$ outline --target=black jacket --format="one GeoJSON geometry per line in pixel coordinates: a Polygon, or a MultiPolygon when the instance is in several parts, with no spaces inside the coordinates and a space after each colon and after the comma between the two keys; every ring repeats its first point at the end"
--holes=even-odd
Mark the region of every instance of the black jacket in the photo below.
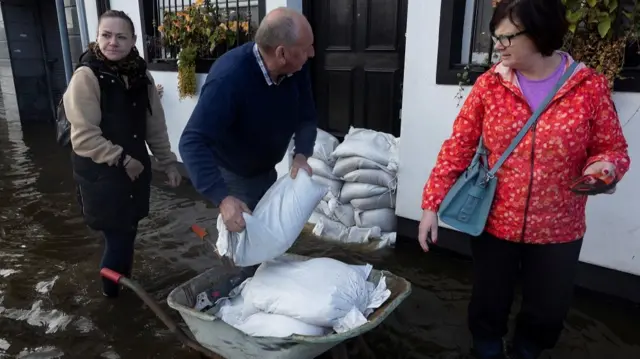
{"type": "Polygon", "coordinates": [[[80,58],[80,66],[89,66],[97,76],[100,86],[100,104],[102,115],[100,126],[103,137],[115,144],[123,147],[125,153],[141,162],[146,168],[136,181],[131,181],[123,167],[97,163],[89,158],[79,156],[72,152],[72,160],[74,175],[78,188],[78,194],[85,221],[88,226],[96,230],[127,230],[135,228],[139,220],[147,216],[149,211],[151,172],[151,164],[145,141],[146,133],[146,120],[149,108],[148,86],[151,82],[146,75],[130,78],[128,87],[119,75],[105,66],[103,62],[96,59],[91,52],[87,52],[80,58]]]}

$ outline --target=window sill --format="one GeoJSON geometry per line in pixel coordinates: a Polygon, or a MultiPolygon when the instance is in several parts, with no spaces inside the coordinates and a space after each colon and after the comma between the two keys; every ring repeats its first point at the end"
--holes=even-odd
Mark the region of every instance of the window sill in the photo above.
{"type": "MultiPolygon", "coordinates": [[[[626,69],[622,71],[621,75],[625,79],[617,79],[614,84],[614,92],[636,92],[640,93],[640,69],[626,69]]],[[[457,65],[447,69],[438,69],[436,76],[436,84],[441,85],[459,85],[460,81],[457,74],[462,73],[464,66],[462,65],[457,65]]],[[[479,76],[485,72],[488,68],[480,66],[469,69],[469,76],[470,80],[469,85],[473,85],[479,76]]]]}
{"type": "MultiPolygon", "coordinates": [[[[166,60],[157,59],[151,60],[148,64],[148,68],[150,71],[171,72],[178,72],[177,60],[172,60],[170,59],[166,60]]],[[[205,74],[209,72],[210,68],[215,61],[215,59],[196,59],[196,73],[201,74],[205,74]]]]}

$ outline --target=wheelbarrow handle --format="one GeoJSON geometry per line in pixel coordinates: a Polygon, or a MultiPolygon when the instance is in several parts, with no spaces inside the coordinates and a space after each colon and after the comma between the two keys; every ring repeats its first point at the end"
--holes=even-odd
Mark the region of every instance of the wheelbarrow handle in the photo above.
{"type": "Polygon", "coordinates": [[[110,280],[117,284],[118,284],[123,276],[123,275],[119,273],[108,268],[102,268],[100,271],[101,276],[105,277],[105,278],[110,280]]]}
{"type": "Polygon", "coordinates": [[[156,315],[179,340],[185,345],[205,355],[210,358],[222,358],[222,357],[190,338],[157,303],[139,284],[123,275],[108,268],[102,268],[100,271],[100,275],[118,284],[120,284],[132,290],[156,315]]]}

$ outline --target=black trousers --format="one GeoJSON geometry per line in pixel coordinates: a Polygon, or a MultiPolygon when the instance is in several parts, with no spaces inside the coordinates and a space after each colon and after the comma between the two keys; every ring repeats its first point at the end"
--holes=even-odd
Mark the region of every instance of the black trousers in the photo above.
{"type": "Polygon", "coordinates": [[[520,343],[534,351],[540,351],[555,346],[563,329],[564,321],[571,304],[574,286],[574,280],[582,243],[582,239],[567,243],[539,245],[509,242],[485,233],[478,237],[470,239],[473,258],[474,280],[472,294],[468,312],[468,325],[475,341],[502,341],[508,330],[507,325],[517,280],[521,279],[522,283],[523,297],[521,310],[517,316],[514,343],[520,343]]]}
{"type": "MultiPolygon", "coordinates": [[[[100,268],[108,268],[117,272],[127,277],[131,277],[134,255],[134,247],[137,234],[137,224],[134,229],[128,230],[111,230],[103,231],[103,235],[105,243],[103,255],[100,268]]],[[[119,286],[106,278],[102,278],[104,294],[110,297],[116,297],[119,293],[119,286]]]]}

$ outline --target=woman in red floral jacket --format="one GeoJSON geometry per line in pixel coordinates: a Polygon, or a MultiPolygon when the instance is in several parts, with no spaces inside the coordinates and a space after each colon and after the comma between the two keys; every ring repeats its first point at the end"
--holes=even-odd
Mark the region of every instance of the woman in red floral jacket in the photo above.
{"type": "MultiPolygon", "coordinates": [[[[574,278],[585,230],[585,211],[587,196],[575,194],[570,189],[573,180],[584,174],[606,173],[619,181],[628,170],[630,163],[627,146],[605,77],[580,63],[531,129],[508,158],[497,174],[498,185],[484,233],[471,241],[475,279],[469,311],[469,326],[474,339],[474,351],[479,358],[504,358],[503,345],[516,280],[521,277],[523,284],[523,301],[510,351],[513,358],[537,358],[543,350],[555,346],[563,327],[563,322],[570,306],[574,278]]],[[[423,194],[419,241],[424,250],[428,251],[427,236],[437,242],[437,210],[448,191],[470,163],[481,136],[489,154],[489,165],[492,167],[558,80],[574,61],[567,53],[558,51],[568,28],[561,0],[502,0],[496,7],[490,26],[496,49],[503,59],[477,80],[454,123],[452,136],[444,142],[423,194]]]]}

